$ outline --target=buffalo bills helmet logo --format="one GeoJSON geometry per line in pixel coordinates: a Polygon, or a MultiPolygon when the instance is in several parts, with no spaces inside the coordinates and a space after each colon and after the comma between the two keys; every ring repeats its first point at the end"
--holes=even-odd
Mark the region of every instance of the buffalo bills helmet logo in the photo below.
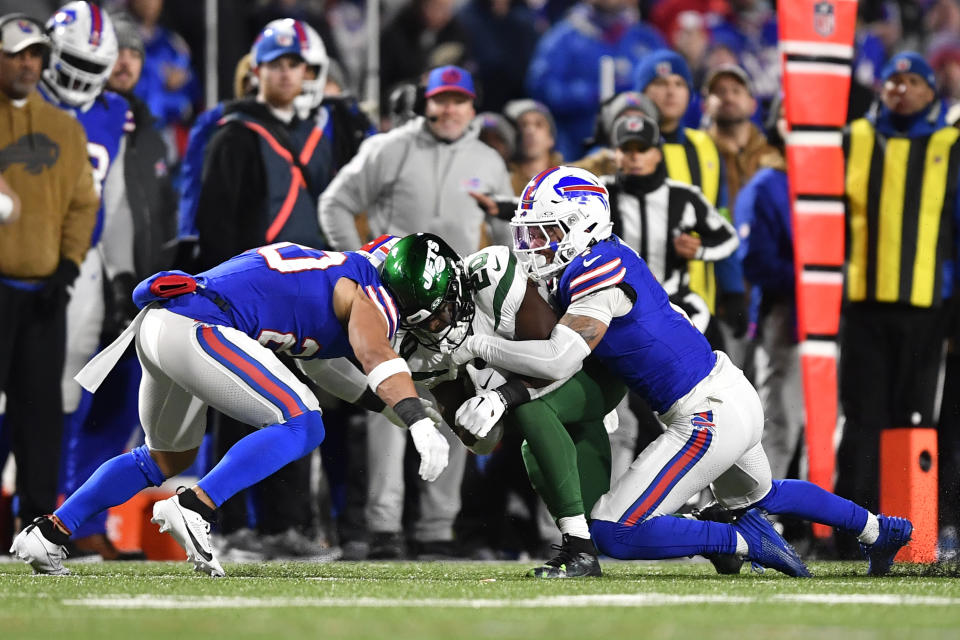
{"type": "Polygon", "coordinates": [[[564,199],[583,202],[590,197],[599,198],[607,208],[608,204],[608,194],[606,189],[602,186],[598,184],[590,182],[578,176],[569,176],[559,179],[553,187],[555,192],[564,199]]]}
{"type": "Polygon", "coordinates": [[[54,22],[59,24],[66,25],[73,23],[77,18],[76,13],[74,9],[66,9],[58,12],[54,17],[54,22]]]}

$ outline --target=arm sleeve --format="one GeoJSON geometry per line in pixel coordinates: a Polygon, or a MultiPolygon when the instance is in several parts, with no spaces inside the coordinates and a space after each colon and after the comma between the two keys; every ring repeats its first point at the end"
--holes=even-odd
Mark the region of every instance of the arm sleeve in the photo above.
{"type": "Polygon", "coordinates": [[[259,210],[266,192],[261,155],[256,134],[243,128],[241,124],[227,123],[211,138],[204,164],[202,183],[196,213],[196,227],[198,231],[201,269],[210,268],[249,248],[263,244],[263,239],[259,232],[262,225],[259,210]]]}
{"type": "Polygon", "coordinates": [[[125,175],[125,162],[128,137],[123,135],[117,155],[107,173],[103,189],[104,225],[102,240],[99,247],[107,277],[113,279],[118,273],[131,273],[135,272],[134,261],[134,228],[133,215],[127,195],[125,175]]]}
{"type": "Polygon", "coordinates": [[[61,256],[73,260],[78,266],[82,263],[91,242],[93,230],[96,224],[97,214],[100,204],[100,199],[94,186],[92,166],[87,156],[87,138],[78,122],[75,129],[77,136],[73,143],[61,145],[61,149],[69,149],[78,156],[71,165],[78,168],[64,218],[60,251],[61,256]]]}
{"type": "Polygon", "coordinates": [[[367,386],[367,378],[348,358],[337,358],[335,359],[323,359],[297,360],[297,364],[301,371],[323,389],[340,399],[350,403],[355,404],[364,393],[367,386]]]}
{"type": "Polygon", "coordinates": [[[375,203],[379,195],[382,185],[379,168],[384,144],[384,134],[377,134],[362,143],[358,152],[337,174],[320,198],[318,215],[321,229],[333,248],[337,250],[351,250],[361,246],[362,242],[355,226],[355,216],[368,211],[375,203]]]}
{"type": "Polygon", "coordinates": [[[627,314],[632,308],[633,304],[622,289],[618,287],[610,287],[584,297],[572,302],[566,311],[567,314],[587,316],[597,320],[609,326],[613,319],[627,314]]]}
{"type": "Polygon", "coordinates": [[[567,326],[559,324],[554,327],[549,339],[532,341],[513,341],[491,336],[474,336],[470,338],[470,348],[473,353],[490,364],[518,374],[546,380],[556,380],[571,376],[579,370],[584,359],[590,354],[591,350],[581,336],[567,326]]]}
{"type": "Polygon", "coordinates": [[[692,207],[696,218],[696,225],[694,229],[700,236],[702,244],[696,259],[709,262],[720,260],[734,254],[739,244],[739,239],[730,222],[719,213],[717,209],[708,202],[699,190],[691,189],[689,202],[687,206],[692,207]]]}

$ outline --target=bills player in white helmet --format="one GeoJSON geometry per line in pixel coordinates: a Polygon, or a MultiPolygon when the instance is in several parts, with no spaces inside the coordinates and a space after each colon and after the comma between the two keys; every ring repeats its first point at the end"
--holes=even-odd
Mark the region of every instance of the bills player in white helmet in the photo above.
{"type": "MultiPolygon", "coordinates": [[[[126,133],[133,130],[132,114],[127,99],[104,89],[118,55],[118,42],[111,17],[97,5],[86,1],[72,1],[59,8],[46,23],[51,43],[50,59],[43,72],[39,92],[50,102],[74,115],[83,126],[88,140],[87,149],[101,203],[90,249],[83,263],[67,308],[67,344],[63,382],[63,408],[65,415],[65,442],[59,492],[68,496],[89,473],[82,461],[97,458],[86,451],[92,446],[84,425],[90,403],[83,401],[83,391],[72,378],[98,349],[102,324],[105,316],[104,277],[111,283],[110,290],[125,291],[128,298],[135,284],[133,254],[133,219],[126,196],[123,165],[126,133]],[[126,281],[126,286],[115,286],[126,281]]],[[[100,542],[105,541],[102,521],[88,532],[82,530],[75,538],[80,548],[96,533],[100,542]]]]}
{"type": "Polygon", "coordinates": [[[299,25],[303,30],[307,45],[303,53],[307,68],[301,94],[294,101],[294,105],[300,115],[307,114],[322,104],[330,63],[326,48],[319,34],[306,22],[299,20],[294,20],[295,25],[299,25]]]}
{"type": "Polygon", "coordinates": [[[103,91],[118,54],[117,39],[109,15],[97,6],[85,1],[75,1],[65,5],[50,18],[46,25],[51,37],[52,46],[49,64],[43,72],[44,83],[54,92],[60,101],[74,107],[86,107],[103,91]]]}

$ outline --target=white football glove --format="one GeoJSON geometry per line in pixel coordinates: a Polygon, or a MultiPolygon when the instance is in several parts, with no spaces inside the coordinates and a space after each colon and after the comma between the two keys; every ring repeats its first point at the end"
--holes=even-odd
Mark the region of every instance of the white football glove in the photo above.
{"type": "MultiPolygon", "coordinates": [[[[443,419],[435,404],[431,400],[421,397],[419,399],[428,417],[433,421],[437,423],[443,422],[443,419]]],[[[396,426],[403,428],[407,426],[394,411],[392,407],[386,406],[380,413],[396,426]]]]}
{"type": "Polygon", "coordinates": [[[494,389],[508,382],[505,377],[492,367],[477,368],[471,363],[467,363],[464,368],[474,386],[474,389],[478,392],[484,390],[494,389]]]}
{"type": "Polygon", "coordinates": [[[422,479],[429,482],[436,480],[448,463],[449,444],[446,439],[438,430],[433,420],[424,418],[411,425],[409,429],[416,449],[420,455],[421,461],[419,469],[419,474],[422,479]]]}
{"type": "Polygon", "coordinates": [[[499,393],[494,390],[486,390],[469,399],[458,408],[455,418],[457,425],[463,428],[476,437],[481,438],[485,437],[504,414],[506,407],[499,393]]]}

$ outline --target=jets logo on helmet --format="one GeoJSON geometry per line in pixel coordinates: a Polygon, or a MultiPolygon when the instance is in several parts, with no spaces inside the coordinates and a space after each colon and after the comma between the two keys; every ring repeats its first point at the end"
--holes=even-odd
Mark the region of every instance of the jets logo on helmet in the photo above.
{"type": "Polygon", "coordinates": [[[560,272],[569,262],[596,242],[610,236],[612,230],[608,191],[593,174],[583,169],[563,166],[548,169],[534,177],[525,188],[511,224],[514,242],[513,249],[519,263],[529,276],[536,280],[545,280],[560,272]]]}
{"type": "Polygon", "coordinates": [[[450,246],[437,236],[426,233],[418,233],[400,239],[392,248],[384,261],[380,277],[396,303],[401,327],[409,330],[422,345],[435,350],[453,349],[460,345],[470,332],[475,309],[462,260],[450,246]]]}
{"type": "Polygon", "coordinates": [[[74,107],[83,107],[91,103],[103,90],[118,56],[118,44],[111,18],[97,6],[85,1],[75,1],[67,4],[51,17],[46,26],[51,42],[51,54],[47,68],[43,72],[44,83],[61,101],[74,107]]]}

